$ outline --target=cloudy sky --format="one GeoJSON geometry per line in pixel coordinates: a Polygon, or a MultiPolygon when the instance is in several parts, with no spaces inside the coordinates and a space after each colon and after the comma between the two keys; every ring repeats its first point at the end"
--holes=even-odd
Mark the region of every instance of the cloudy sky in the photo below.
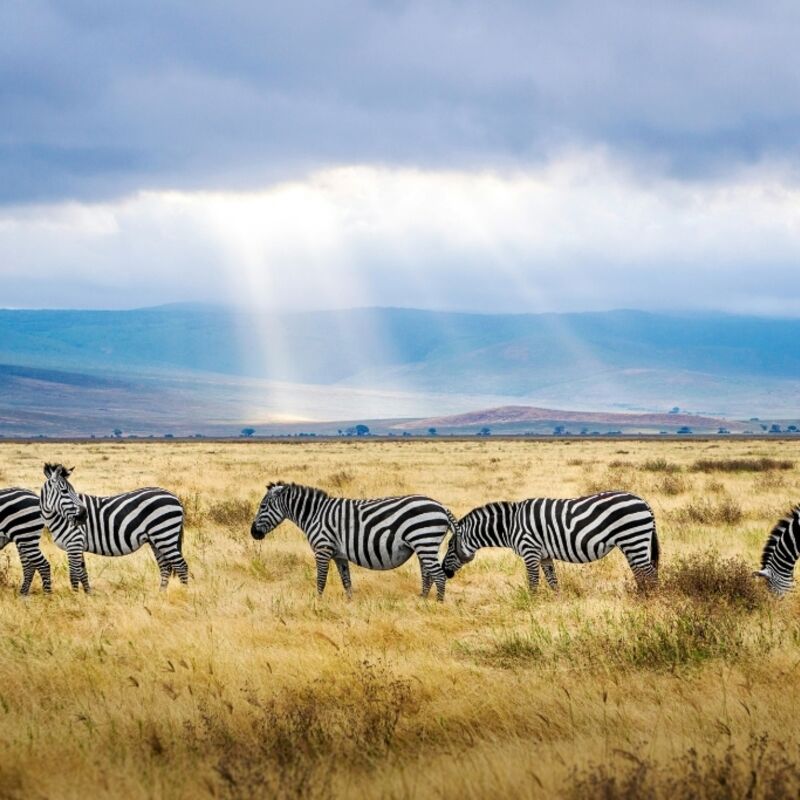
{"type": "Polygon", "coordinates": [[[800,9],[796,2],[401,2],[120,2],[1,0],[0,22],[0,307],[129,307],[181,301],[234,302],[281,308],[393,305],[489,311],[528,311],[618,308],[705,309],[798,315],[800,306],[800,9]]]}

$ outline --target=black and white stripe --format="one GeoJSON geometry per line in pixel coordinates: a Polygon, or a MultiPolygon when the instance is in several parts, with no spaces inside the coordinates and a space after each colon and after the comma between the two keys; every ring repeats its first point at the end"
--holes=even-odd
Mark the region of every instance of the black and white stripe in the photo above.
{"type": "Polygon", "coordinates": [[[49,593],[51,589],[51,571],[49,563],[40,550],[40,539],[44,524],[40,511],[40,504],[38,496],[30,490],[18,488],[0,489],[0,551],[11,541],[15,544],[21,561],[23,572],[23,581],[20,591],[22,595],[28,595],[36,570],[40,575],[44,591],[49,593]]]}
{"type": "Polygon", "coordinates": [[[778,522],[769,535],[762,553],[761,569],[753,574],[765,579],[770,590],[775,594],[781,596],[790,590],[794,583],[794,568],[800,554],[800,504],[785,517],[778,522]]]}
{"type": "Polygon", "coordinates": [[[335,562],[347,595],[351,596],[349,562],[371,569],[386,570],[401,566],[415,553],[419,558],[422,580],[422,596],[427,597],[432,583],[436,583],[438,600],[444,600],[445,576],[438,561],[438,554],[441,544],[449,529],[455,530],[456,519],[444,506],[428,497],[416,495],[367,500],[329,497],[323,490],[295,484],[276,483],[269,485],[251,528],[252,537],[261,539],[287,518],[304,531],[315,556],[317,569],[317,590],[321,595],[325,587],[330,559],[335,562]]]}
{"type": "Polygon", "coordinates": [[[41,511],[56,545],[68,554],[71,586],[76,590],[80,583],[86,592],[90,591],[84,556],[86,552],[106,556],[121,556],[134,552],[145,544],[149,544],[157,561],[161,578],[161,588],[166,588],[171,575],[175,573],[183,584],[188,582],[188,567],[182,553],[184,513],[180,500],[173,494],[161,488],[144,488],[113,496],[103,497],[76,493],[68,479],[72,471],[60,465],[46,464],[44,470],[46,478],[41,494],[41,511]]]}
{"type": "Polygon", "coordinates": [[[459,521],[457,533],[450,540],[443,564],[447,577],[452,577],[461,566],[474,558],[476,551],[482,547],[509,547],[525,561],[530,589],[537,589],[541,565],[551,586],[557,588],[553,559],[574,563],[584,563],[600,559],[616,547],[624,553],[640,588],[657,582],[659,549],[654,517],[648,503],[635,495],[624,492],[605,492],[585,497],[570,499],[531,499],[518,502],[495,502],[475,509],[459,521]]]}

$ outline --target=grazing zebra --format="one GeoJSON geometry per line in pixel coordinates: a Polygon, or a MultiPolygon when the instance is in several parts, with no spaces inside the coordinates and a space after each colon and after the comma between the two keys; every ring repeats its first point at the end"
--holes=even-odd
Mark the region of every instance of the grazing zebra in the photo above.
{"type": "Polygon", "coordinates": [[[23,581],[20,592],[23,596],[28,594],[36,571],[40,574],[44,592],[51,592],[51,571],[49,563],[40,550],[39,543],[44,524],[40,511],[39,499],[34,492],[19,488],[0,489],[0,551],[10,542],[15,543],[23,569],[23,581]]]}
{"type": "Polygon", "coordinates": [[[348,598],[352,595],[349,562],[372,569],[385,570],[401,566],[416,552],[420,562],[423,598],[428,596],[432,582],[436,583],[438,601],[444,600],[445,576],[438,561],[438,551],[449,528],[455,530],[456,520],[448,510],[436,501],[424,496],[416,495],[366,500],[331,497],[320,489],[296,484],[279,482],[269,484],[251,528],[254,539],[262,539],[285,519],[289,519],[305,533],[315,556],[317,571],[317,591],[320,596],[325,589],[330,559],[334,560],[348,598]]]}
{"type": "Polygon", "coordinates": [[[615,547],[620,547],[629,564],[640,589],[658,583],[659,545],[652,511],[644,500],[627,492],[605,492],[585,497],[570,499],[532,499],[519,502],[496,502],[474,509],[458,522],[457,533],[450,539],[442,566],[447,577],[451,578],[461,566],[474,558],[476,551],[482,547],[509,547],[525,561],[530,590],[538,587],[540,564],[551,587],[557,590],[557,582],[552,563],[553,559],[576,563],[599,560],[615,547]]]}
{"type": "Polygon", "coordinates": [[[85,552],[108,556],[119,556],[131,553],[148,543],[152,549],[160,571],[162,589],[166,588],[171,575],[175,573],[183,584],[188,583],[188,567],[181,553],[184,517],[182,505],[176,496],[162,488],[144,488],[113,496],[103,497],[76,493],[68,479],[72,471],[59,464],[46,464],[44,468],[46,479],[41,492],[41,511],[56,545],[68,554],[71,587],[76,591],[80,583],[88,594],[90,589],[84,556],[85,552]]]}
{"type": "Polygon", "coordinates": [[[791,589],[794,583],[793,574],[795,564],[800,556],[800,504],[785,517],[778,522],[767,539],[762,554],[761,569],[753,574],[766,580],[768,588],[775,594],[781,596],[791,589]]]}

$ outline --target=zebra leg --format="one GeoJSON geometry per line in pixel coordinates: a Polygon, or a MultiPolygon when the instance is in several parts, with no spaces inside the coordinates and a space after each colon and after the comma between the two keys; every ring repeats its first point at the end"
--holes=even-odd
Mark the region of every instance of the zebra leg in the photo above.
{"type": "Polygon", "coordinates": [[[539,582],[539,573],[541,558],[538,551],[526,551],[522,555],[526,568],[528,584],[529,589],[532,593],[537,591],[539,582]]]}
{"type": "Polygon", "coordinates": [[[158,566],[160,575],[160,590],[166,590],[171,575],[173,570],[166,558],[151,542],[150,545],[158,566]]]}
{"type": "Polygon", "coordinates": [[[426,569],[422,561],[420,559],[421,581],[421,597],[426,598],[428,597],[433,581],[432,577],[426,569]]]}
{"type": "Polygon", "coordinates": [[[182,585],[188,585],[189,573],[188,565],[180,552],[178,552],[172,562],[172,572],[177,575],[182,585]]]}
{"type": "Polygon", "coordinates": [[[315,553],[317,573],[317,594],[321,597],[324,591],[327,580],[329,565],[331,558],[330,552],[326,551],[319,551],[315,553]]]}
{"type": "Polygon", "coordinates": [[[43,554],[40,552],[38,553],[39,559],[37,565],[38,570],[42,581],[43,591],[48,594],[52,592],[51,573],[51,568],[49,562],[43,554]]]}
{"type": "Polygon", "coordinates": [[[83,586],[85,592],[89,594],[91,590],[89,585],[83,550],[82,549],[72,548],[67,551],[69,567],[70,581],[71,587],[73,591],[77,591],[79,586],[83,586]]]}
{"type": "Polygon", "coordinates": [[[348,599],[352,599],[352,588],[349,569],[348,559],[336,558],[335,561],[340,577],[348,599]]]}
{"type": "Polygon", "coordinates": [[[86,567],[85,559],[85,555],[81,552],[81,569],[82,571],[80,581],[85,593],[87,594],[91,593],[91,589],[88,578],[88,571],[86,567]]]}
{"type": "Polygon", "coordinates": [[[33,554],[27,550],[18,546],[18,551],[23,571],[23,581],[20,590],[20,594],[24,596],[29,594],[32,581],[36,571],[37,566],[33,558],[33,554]]]}
{"type": "Polygon", "coordinates": [[[646,553],[644,553],[641,544],[637,546],[624,543],[618,545],[623,553],[630,567],[636,582],[638,591],[643,592],[655,587],[658,582],[658,570],[656,565],[651,562],[646,553]]]}
{"type": "Polygon", "coordinates": [[[423,596],[426,596],[425,592],[425,580],[427,575],[428,589],[430,586],[430,582],[435,582],[437,591],[437,600],[443,603],[445,595],[446,576],[437,558],[437,553],[431,554],[418,554],[420,562],[423,579],[423,596]]]}
{"type": "Polygon", "coordinates": [[[49,593],[51,590],[51,575],[49,563],[42,553],[37,544],[29,544],[23,545],[17,544],[18,552],[23,569],[23,581],[20,592],[23,595],[28,595],[34,575],[38,571],[41,577],[44,592],[49,593]]]}
{"type": "Polygon", "coordinates": [[[172,574],[176,574],[183,585],[188,584],[189,570],[188,565],[182,554],[182,536],[183,532],[182,525],[176,528],[174,520],[160,529],[156,526],[148,532],[148,540],[158,563],[161,576],[160,588],[165,589],[172,574]]]}
{"type": "Polygon", "coordinates": [[[558,592],[559,588],[558,582],[552,558],[548,558],[546,559],[542,559],[541,563],[541,567],[547,581],[552,590],[558,592]]]}

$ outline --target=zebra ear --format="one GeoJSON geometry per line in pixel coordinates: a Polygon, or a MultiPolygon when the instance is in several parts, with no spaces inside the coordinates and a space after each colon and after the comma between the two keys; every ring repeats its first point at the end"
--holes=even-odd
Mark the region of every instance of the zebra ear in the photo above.
{"type": "Polygon", "coordinates": [[[53,465],[49,463],[45,463],[43,469],[44,474],[46,478],[48,478],[52,475],[54,467],[53,465]]]}
{"type": "Polygon", "coordinates": [[[763,570],[758,570],[760,571],[754,571],[752,574],[753,577],[760,577],[766,579],[770,578],[767,572],[763,570]]]}

